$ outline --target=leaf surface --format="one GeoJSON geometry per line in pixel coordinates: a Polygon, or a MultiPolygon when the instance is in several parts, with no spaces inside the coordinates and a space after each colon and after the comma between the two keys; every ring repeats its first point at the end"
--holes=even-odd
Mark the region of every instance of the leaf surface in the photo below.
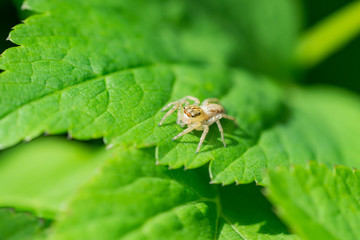
{"type": "MultiPolygon", "coordinates": [[[[202,100],[208,97],[220,97],[229,114],[237,117],[241,129],[225,122],[224,127],[231,145],[225,153],[232,156],[239,155],[254,143],[262,130],[277,121],[280,114],[282,93],[278,86],[261,76],[248,73],[244,70],[229,69],[223,66],[231,62],[232,54],[237,47],[235,35],[221,23],[214,21],[210,4],[208,10],[199,10],[200,6],[195,7],[202,14],[192,14],[192,4],[185,1],[172,1],[165,4],[161,1],[105,1],[100,4],[96,1],[64,1],[58,2],[54,1],[30,0],[25,6],[38,12],[46,12],[29,17],[24,24],[16,26],[9,39],[21,46],[5,51],[0,60],[0,67],[6,70],[0,76],[0,104],[0,148],[8,147],[24,139],[28,141],[42,133],[56,134],[67,132],[70,137],[83,140],[101,138],[109,145],[135,145],[139,147],[158,146],[158,162],[165,163],[173,167],[184,165],[189,168],[197,167],[222,154],[222,143],[215,139],[220,135],[214,133],[208,138],[213,148],[206,148],[198,158],[194,156],[198,137],[187,135],[184,139],[190,138],[188,146],[183,145],[173,151],[174,144],[167,142],[182,129],[173,124],[160,128],[156,126],[164,114],[159,111],[167,102],[188,95],[194,95],[202,100]],[[168,158],[175,152],[185,155],[181,149],[185,147],[188,151],[182,162],[175,158],[170,163],[168,158]],[[145,12],[132,11],[141,8],[145,12]],[[76,13],[66,9],[77,9],[76,13]]],[[[227,8],[233,4],[238,7],[245,3],[228,2],[227,8]]],[[[228,23],[235,16],[229,15],[228,23]]]]}
{"type": "Polygon", "coordinates": [[[163,167],[154,165],[154,155],[153,150],[149,149],[145,151],[137,150],[122,150],[106,164],[99,174],[86,185],[71,203],[67,211],[63,214],[55,228],[52,239],[190,239],[225,239],[230,236],[240,239],[292,239],[296,237],[288,234],[286,229],[271,211],[271,206],[261,194],[255,185],[233,186],[222,188],[209,184],[209,179],[204,168],[186,171],[180,170],[170,171],[163,167]]]}
{"type": "MultiPolygon", "coordinates": [[[[38,12],[48,12],[52,14],[39,14],[26,19],[25,24],[17,25],[10,35],[11,41],[22,46],[7,50],[0,59],[0,68],[6,70],[0,77],[1,102],[0,119],[0,148],[8,147],[24,139],[29,140],[44,132],[52,134],[68,132],[70,136],[79,139],[105,138],[107,144],[116,144],[127,136],[122,136],[136,125],[147,131],[145,138],[157,139],[156,134],[152,135],[154,118],[163,105],[168,101],[188,94],[203,99],[207,97],[221,97],[229,89],[231,81],[227,79],[232,73],[222,65],[229,63],[233,53],[237,47],[236,36],[220,22],[214,21],[210,3],[207,11],[200,10],[201,6],[195,7],[187,1],[172,1],[165,4],[161,1],[103,1],[100,8],[98,1],[57,1],[30,0],[24,6],[38,12]],[[77,9],[76,13],[66,9],[77,9]],[[198,8],[199,14],[193,13],[198,8]]],[[[230,2],[226,7],[241,8],[245,3],[230,2]]],[[[234,16],[229,14],[227,22],[231,22],[234,16]]],[[[247,8],[252,9],[257,7],[250,4],[247,8]]]]}
{"type": "Polygon", "coordinates": [[[210,162],[210,172],[213,182],[227,184],[235,181],[240,182],[248,182],[255,180],[263,184],[267,184],[267,179],[264,179],[264,169],[272,169],[278,166],[288,166],[294,163],[299,164],[304,164],[310,160],[313,160],[331,167],[335,164],[339,164],[351,167],[360,168],[359,162],[356,160],[360,153],[360,143],[357,138],[360,133],[360,125],[357,123],[360,118],[360,100],[357,96],[341,90],[337,89],[322,87],[302,89],[293,89],[287,103],[288,107],[288,111],[285,115],[282,122],[281,121],[270,128],[262,132],[257,142],[246,150],[240,157],[234,154],[221,161],[216,159],[210,162]]]}
{"type": "Polygon", "coordinates": [[[100,166],[103,162],[103,156],[98,156],[98,147],[91,147],[75,142],[71,142],[64,139],[49,137],[41,138],[25,145],[22,145],[8,151],[4,152],[0,155],[0,182],[4,184],[0,184],[0,206],[10,206],[19,209],[33,212],[40,217],[52,218],[64,208],[65,204],[69,197],[76,193],[77,189],[91,177],[95,172],[96,168],[100,166]]]}
{"type": "Polygon", "coordinates": [[[331,170],[323,164],[312,162],[305,167],[296,165],[289,170],[285,168],[274,170],[270,172],[270,179],[271,183],[268,194],[270,198],[279,210],[279,215],[300,235],[305,239],[360,239],[358,228],[360,221],[360,193],[359,189],[360,179],[360,175],[358,171],[342,166],[338,166],[331,170]]]}
{"type": "MultiPolygon", "coordinates": [[[[245,69],[233,69],[225,66],[232,63],[232,54],[250,48],[252,41],[266,55],[243,53],[250,62],[241,64],[248,67],[264,57],[264,63],[273,60],[275,64],[287,61],[295,33],[287,33],[282,41],[286,42],[281,51],[277,47],[279,43],[272,38],[291,27],[295,20],[283,21],[294,10],[291,2],[279,0],[271,8],[271,13],[264,13],[257,4],[243,1],[228,1],[220,8],[214,1],[204,7],[185,1],[170,1],[165,4],[161,1],[95,1],[55,1],[29,0],[26,6],[42,13],[28,18],[24,24],[17,26],[10,36],[11,40],[21,46],[6,51],[0,59],[0,68],[7,70],[0,75],[0,147],[8,147],[24,139],[28,141],[44,132],[54,134],[68,132],[69,136],[83,140],[103,137],[107,146],[121,145],[142,147],[157,146],[157,162],[172,167],[196,168],[210,162],[210,173],[213,182],[227,184],[234,182],[247,183],[254,181],[262,182],[264,169],[293,162],[303,162],[312,159],[329,164],[339,163],[354,166],[350,155],[359,151],[355,143],[336,145],[332,112],[316,115],[323,109],[342,101],[330,104],[314,93],[312,102],[293,91],[290,96],[284,96],[284,90],[263,76],[251,74],[245,69]],[[202,100],[209,97],[219,97],[228,114],[236,117],[239,129],[226,120],[222,120],[228,146],[224,150],[215,125],[211,130],[199,154],[194,154],[200,135],[198,131],[173,142],[169,140],[183,129],[174,124],[174,118],[170,118],[162,128],[156,127],[163,115],[159,110],[168,102],[188,95],[193,95],[202,100]],[[233,9],[241,9],[254,32],[247,28],[243,18],[238,16],[233,9]],[[270,27],[260,27],[264,21],[271,25],[280,22],[273,35],[270,27]],[[310,112],[303,114],[316,100],[323,104],[310,112]],[[240,35],[244,36],[246,44],[236,43],[240,35]],[[234,27],[229,22],[239,23],[239,31],[232,31],[234,27]],[[323,157],[329,148],[331,157],[323,157]],[[214,15],[224,20],[215,21],[214,15]],[[76,13],[66,9],[77,9],[76,13]]],[[[358,125],[351,121],[344,131],[335,130],[339,139],[358,129],[358,125]]],[[[343,116],[340,105],[335,114],[343,116]]],[[[269,72],[264,68],[259,72],[269,72]]]]}

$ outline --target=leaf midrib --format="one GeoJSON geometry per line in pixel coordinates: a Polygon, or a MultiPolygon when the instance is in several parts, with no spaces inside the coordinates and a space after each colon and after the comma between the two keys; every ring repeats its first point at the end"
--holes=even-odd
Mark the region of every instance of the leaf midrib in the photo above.
{"type": "Polygon", "coordinates": [[[80,82],[75,84],[55,91],[45,95],[38,98],[33,99],[22,104],[18,106],[14,109],[10,111],[2,116],[1,117],[0,121],[4,119],[10,115],[18,111],[24,107],[31,104],[35,103],[44,99],[51,96],[54,96],[65,91],[82,85],[85,84],[91,83],[91,82],[103,79],[115,74],[128,71],[133,71],[133,70],[145,68],[155,66],[161,64],[156,64],[153,63],[149,64],[139,65],[129,68],[116,70],[112,72],[105,74],[101,76],[98,76],[94,78],[86,79],[80,82]]]}

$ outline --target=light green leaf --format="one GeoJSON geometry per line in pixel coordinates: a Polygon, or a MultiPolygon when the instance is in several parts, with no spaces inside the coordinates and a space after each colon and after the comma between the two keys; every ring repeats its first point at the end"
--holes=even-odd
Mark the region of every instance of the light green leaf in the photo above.
{"type": "Polygon", "coordinates": [[[205,168],[194,170],[176,170],[170,171],[163,167],[154,165],[154,154],[153,149],[120,151],[116,150],[116,156],[107,163],[98,175],[91,180],[76,196],[55,226],[54,233],[51,239],[206,239],[223,239],[231,235],[246,239],[293,239],[295,236],[287,234],[286,229],[271,211],[271,206],[259,192],[259,188],[253,185],[235,186],[230,186],[223,188],[209,184],[209,178],[205,168]]]}
{"type": "Polygon", "coordinates": [[[290,169],[283,168],[270,171],[270,179],[271,183],[268,194],[270,198],[277,207],[280,216],[298,233],[305,239],[360,239],[359,227],[360,221],[360,175],[358,171],[342,166],[337,166],[333,171],[324,165],[311,162],[305,167],[296,165],[290,169]]]}
{"type": "Polygon", "coordinates": [[[98,156],[99,147],[94,146],[90,147],[80,143],[67,141],[68,140],[51,137],[46,137],[27,144],[22,145],[4,152],[0,156],[0,196],[0,206],[10,206],[15,208],[34,212],[38,216],[52,218],[60,211],[64,208],[66,201],[77,191],[78,187],[88,180],[95,172],[95,171],[103,162],[104,153],[98,156]]]}
{"type": "Polygon", "coordinates": [[[39,219],[28,213],[19,213],[15,212],[11,209],[5,208],[0,208],[0,239],[5,240],[24,240],[37,239],[41,239],[42,234],[42,230],[46,227],[43,219],[39,219]]]}

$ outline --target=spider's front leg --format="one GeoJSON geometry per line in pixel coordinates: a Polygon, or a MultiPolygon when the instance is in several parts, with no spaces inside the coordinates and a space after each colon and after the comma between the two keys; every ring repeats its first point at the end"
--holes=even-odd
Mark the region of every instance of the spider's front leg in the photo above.
{"type": "Polygon", "coordinates": [[[200,104],[200,100],[192,96],[187,96],[183,98],[169,103],[164,107],[160,110],[163,111],[167,110],[169,107],[173,106],[181,104],[179,105],[181,105],[185,103],[185,105],[188,105],[189,102],[186,100],[190,100],[194,101],[193,105],[198,105],[200,104]]]}
{"type": "MultiPolygon", "coordinates": [[[[164,116],[159,123],[158,127],[159,126],[163,125],[162,124],[168,116],[172,114],[175,110],[179,108],[181,105],[177,104],[175,104],[164,116]]],[[[167,105],[166,107],[162,109],[162,111],[166,110],[168,107],[167,105]]]]}
{"type": "Polygon", "coordinates": [[[197,148],[196,153],[198,153],[203,143],[203,141],[204,141],[207,134],[209,130],[209,126],[207,125],[203,125],[204,130],[201,137],[197,148]]]}
{"type": "Polygon", "coordinates": [[[174,140],[175,140],[184,135],[191,132],[192,131],[201,126],[201,123],[199,122],[197,122],[191,125],[186,129],[182,132],[178,134],[178,135],[171,139],[174,140]]]}

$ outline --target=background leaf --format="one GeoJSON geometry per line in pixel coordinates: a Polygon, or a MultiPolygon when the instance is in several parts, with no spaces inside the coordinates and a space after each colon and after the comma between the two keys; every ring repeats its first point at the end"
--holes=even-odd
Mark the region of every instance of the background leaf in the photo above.
{"type": "Polygon", "coordinates": [[[46,226],[45,222],[28,213],[19,213],[15,212],[11,209],[5,208],[0,208],[0,239],[13,240],[19,240],[42,239],[43,234],[42,232],[46,226]]]}
{"type": "Polygon", "coordinates": [[[1,1],[0,2],[0,54],[6,49],[15,45],[10,42],[11,41],[7,41],[7,38],[12,27],[19,23],[19,20],[16,15],[16,11],[14,6],[11,1],[12,0],[3,0],[1,1]]]}
{"type": "MultiPolygon", "coordinates": [[[[302,74],[301,81],[306,84],[329,84],[342,87],[358,93],[360,92],[360,85],[358,80],[360,76],[360,72],[357,66],[357,60],[360,53],[360,36],[358,35],[350,42],[334,53],[318,65],[310,69],[302,74]]],[[[317,23],[326,18],[328,15],[335,14],[345,6],[352,3],[357,2],[354,0],[350,1],[330,0],[325,4],[318,1],[303,0],[304,14],[305,14],[304,18],[305,32],[317,23]]]]}
{"type": "Polygon", "coordinates": [[[113,152],[115,156],[105,165],[101,172],[86,185],[71,203],[68,210],[60,216],[60,220],[56,226],[52,239],[142,239],[146,238],[157,239],[223,239],[229,236],[237,236],[237,238],[280,239],[291,239],[295,237],[287,233],[286,229],[271,211],[271,206],[260,193],[258,187],[251,185],[237,187],[233,186],[221,189],[216,186],[208,184],[209,179],[204,168],[189,171],[177,170],[169,171],[165,168],[154,165],[154,154],[152,148],[145,151],[135,150],[125,150],[120,151],[117,149],[113,152]]]}
{"type": "Polygon", "coordinates": [[[206,0],[194,1],[193,5],[199,5],[207,11],[212,13],[215,19],[216,18],[223,28],[235,35],[237,40],[237,47],[233,55],[232,65],[243,66],[252,70],[260,73],[277,77],[278,80],[290,80],[289,77],[293,69],[293,55],[299,32],[300,24],[300,8],[301,4],[297,1],[277,0],[272,1],[262,0],[253,1],[241,0],[228,0],[226,1],[206,0]]]}
{"type": "Polygon", "coordinates": [[[28,144],[19,146],[0,155],[0,182],[4,184],[0,184],[0,206],[10,206],[18,209],[30,211],[41,217],[52,218],[60,211],[64,209],[65,204],[69,197],[76,193],[77,189],[90,178],[97,168],[103,161],[103,156],[97,156],[100,147],[93,146],[91,147],[80,143],[68,141],[64,139],[51,137],[45,137],[37,140],[28,144]]]}
{"type": "Polygon", "coordinates": [[[358,228],[360,220],[360,194],[359,190],[360,176],[358,171],[342,166],[337,166],[335,170],[331,170],[324,165],[312,162],[305,167],[301,166],[296,166],[290,169],[283,168],[271,171],[270,176],[271,184],[269,188],[269,197],[278,208],[280,216],[298,233],[305,239],[360,239],[358,228]]]}

